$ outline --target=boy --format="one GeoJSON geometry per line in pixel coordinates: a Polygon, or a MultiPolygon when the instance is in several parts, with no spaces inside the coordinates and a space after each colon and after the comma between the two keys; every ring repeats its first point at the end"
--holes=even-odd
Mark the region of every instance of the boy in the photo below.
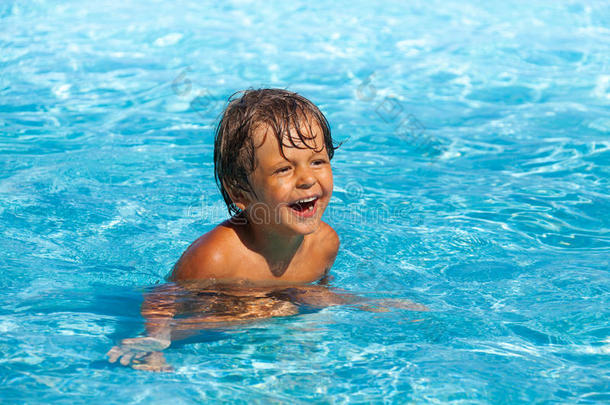
{"type": "MultiPolygon", "coordinates": [[[[320,307],[365,301],[348,294],[335,294],[322,285],[310,285],[316,281],[324,279],[335,260],[339,246],[339,239],[335,231],[320,219],[332,195],[333,180],[330,162],[335,149],[327,120],[314,104],[296,93],[277,89],[246,90],[230,101],[216,130],[214,157],[216,181],[232,217],[195,241],[182,255],[169,278],[174,283],[163,286],[147,296],[141,311],[146,319],[147,337],[125,339],[108,352],[109,361],[157,372],[170,370],[161,353],[174,340],[182,338],[198,330],[269,317],[293,315],[298,312],[297,304],[320,307]],[[190,316],[177,318],[177,314],[190,316]]],[[[411,309],[426,309],[404,301],[384,300],[386,305],[411,309]]]]}
{"type": "Polygon", "coordinates": [[[124,365],[156,371],[169,369],[160,352],[182,333],[235,321],[295,314],[297,309],[290,301],[333,304],[344,302],[322,286],[309,286],[297,289],[287,287],[312,283],[325,277],[333,264],[339,247],[339,239],[335,231],[320,219],[332,196],[333,180],[330,162],[335,149],[327,120],[318,108],[307,99],[295,93],[278,89],[246,90],[230,101],[216,130],[214,157],[216,181],[232,217],[195,241],[182,255],[169,278],[175,285],[165,286],[147,297],[141,311],[147,319],[147,337],[124,340],[108,352],[110,362],[120,361],[124,365]],[[177,306],[189,292],[208,297],[197,300],[199,307],[212,308],[214,314],[190,318],[189,322],[177,322],[174,317],[178,311],[177,306]],[[231,297],[242,297],[235,309],[230,308],[231,297]],[[282,299],[276,296],[281,289],[282,299]]]}
{"type": "Polygon", "coordinates": [[[228,209],[234,216],[194,242],[177,263],[171,276],[171,281],[202,279],[214,279],[224,283],[247,280],[256,284],[273,285],[292,283],[310,283],[322,278],[333,264],[339,247],[339,239],[335,231],[320,219],[331,197],[333,186],[332,172],[330,163],[335,149],[327,121],[318,108],[302,96],[285,90],[273,89],[244,91],[239,99],[232,99],[225,111],[216,132],[214,158],[216,179],[228,209]]]}

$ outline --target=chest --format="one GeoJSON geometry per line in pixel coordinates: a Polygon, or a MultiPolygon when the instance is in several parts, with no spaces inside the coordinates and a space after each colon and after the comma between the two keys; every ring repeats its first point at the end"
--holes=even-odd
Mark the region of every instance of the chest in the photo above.
{"type": "Polygon", "coordinates": [[[262,256],[253,252],[249,252],[245,254],[240,258],[239,263],[236,267],[237,273],[235,277],[255,281],[278,281],[290,283],[309,283],[317,281],[325,275],[329,264],[321,257],[306,251],[296,255],[288,262],[270,263],[262,256]]]}

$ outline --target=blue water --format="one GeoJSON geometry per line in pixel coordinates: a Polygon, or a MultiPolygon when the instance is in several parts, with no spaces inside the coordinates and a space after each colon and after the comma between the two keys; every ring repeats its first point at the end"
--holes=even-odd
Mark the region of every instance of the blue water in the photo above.
{"type": "Polygon", "coordinates": [[[37,1],[0,2],[0,398],[2,403],[193,403],[216,400],[246,403],[602,403],[610,401],[610,57],[610,5],[605,1],[490,1],[296,2],[108,1],[37,1]],[[430,312],[398,310],[377,314],[343,306],[201,335],[198,340],[176,344],[166,352],[175,373],[149,373],[107,364],[104,354],[121,339],[138,335],[144,327],[139,312],[143,292],[161,281],[187,245],[227,216],[212,179],[212,128],[226,98],[237,89],[264,86],[283,87],[302,93],[323,109],[341,146],[334,157],[335,191],[326,219],[339,233],[343,244],[333,269],[333,286],[374,298],[406,298],[429,306],[430,312]]]}

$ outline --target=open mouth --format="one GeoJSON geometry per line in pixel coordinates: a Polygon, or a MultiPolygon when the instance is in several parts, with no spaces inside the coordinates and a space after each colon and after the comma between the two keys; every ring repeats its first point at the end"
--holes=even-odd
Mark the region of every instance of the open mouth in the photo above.
{"type": "Polygon", "coordinates": [[[317,202],[318,198],[316,197],[312,197],[299,200],[294,203],[290,204],[289,206],[297,215],[305,217],[310,217],[314,215],[316,211],[317,202]]]}

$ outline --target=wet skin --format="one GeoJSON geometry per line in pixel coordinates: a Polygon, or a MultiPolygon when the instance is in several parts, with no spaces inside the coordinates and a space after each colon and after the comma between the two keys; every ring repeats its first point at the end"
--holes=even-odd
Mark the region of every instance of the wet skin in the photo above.
{"type": "MultiPolygon", "coordinates": [[[[198,239],[187,249],[178,262],[170,279],[172,281],[213,279],[226,283],[237,282],[244,280],[269,285],[294,284],[306,284],[314,282],[324,276],[333,264],[339,247],[339,239],[335,231],[320,219],[332,196],[333,180],[329,157],[324,145],[323,135],[319,126],[313,125],[306,145],[300,142],[294,131],[290,134],[296,147],[285,146],[281,149],[277,138],[264,126],[255,131],[253,138],[256,149],[256,166],[248,178],[253,191],[226,188],[236,206],[243,210],[241,214],[223,223],[198,239]],[[302,205],[299,201],[309,201],[302,205]]],[[[291,144],[286,138],[282,144],[291,144]]]]}

